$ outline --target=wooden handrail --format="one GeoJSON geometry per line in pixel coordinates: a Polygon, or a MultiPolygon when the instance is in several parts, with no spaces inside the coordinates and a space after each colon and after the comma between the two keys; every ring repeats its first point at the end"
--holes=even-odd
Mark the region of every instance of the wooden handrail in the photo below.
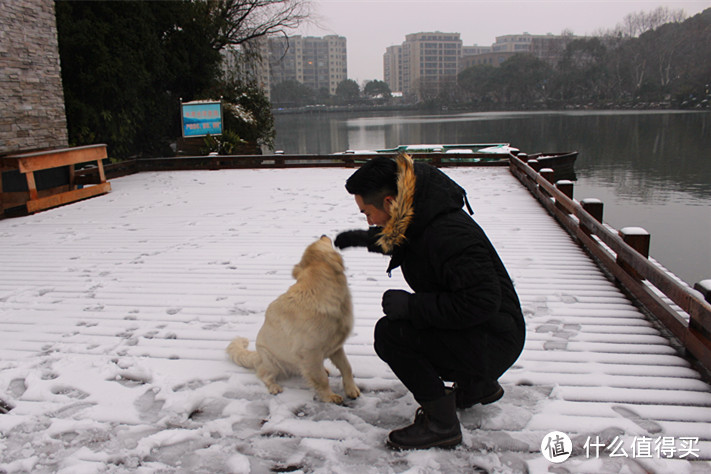
{"type": "Polygon", "coordinates": [[[94,161],[103,159],[107,157],[106,144],[96,144],[83,146],[39,151],[9,155],[2,158],[6,161],[11,161],[17,164],[18,170],[22,173],[46,169],[54,167],[72,165],[89,161],[94,161]]]}
{"type": "Polygon", "coordinates": [[[20,196],[12,198],[14,204],[21,204],[13,207],[24,207],[27,213],[32,213],[95,196],[107,193],[111,190],[111,185],[106,180],[102,161],[107,157],[106,144],[100,144],[83,146],[54,149],[47,149],[9,155],[0,156],[0,172],[8,170],[15,170],[23,175],[27,184],[27,192],[5,193],[0,181],[0,215],[5,216],[6,198],[13,194],[20,196]],[[47,190],[38,190],[34,172],[64,167],[68,168],[68,183],[62,183],[47,190]],[[75,164],[96,161],[97,185],[90,188],[77,189],[75,170],[75,164]]]}
{"type": "Polygon", "coordinates": [[[575,236],[593,256],[652,314],[658,319],[677,337],[690,353],[700,361],[707,369],[711,369],[711,305],[699,293],[680,283],[665,271],[638,252],[624,241],[620,235],[587,212],[581,205],[535,170],[536,162],[529,164],[512,155],[509,160],[512,173],[531,191],[551,214],[555,216],[568,232],[575,236]],[[690,316],[688,321],[664,301],[660,294],[664,295],[690,316]],[[636,276],[623,269],[618,262],[623,262],[636,272],[636,276]],[[659,294],[649,287],[655,287],[659,294]]]}

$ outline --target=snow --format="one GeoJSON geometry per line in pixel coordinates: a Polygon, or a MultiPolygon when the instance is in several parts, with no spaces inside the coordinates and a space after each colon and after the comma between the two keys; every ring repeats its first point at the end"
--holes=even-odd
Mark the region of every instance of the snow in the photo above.
{"type": "MultiPolygon", "coordinates": [[[[345,347],[363,396],[339,406],[315,401],[313,391],[299,377],[284,381],[285,392],[273,397],[251,371],[230,363],[223,349],[238,334],[254,341],[268,303],[291,284],[291,270],[306,245],[320,236],[367,225],[342,185],[353,170],[332,169],[198,171],[144,173],[112,180],[112,193],[28,217],[0,220],[0,398],[14,408],[0,417],[0,472],[117,472],[254,473],[271,472],[406,473],[457,472],[702,472],[711,469],[711,388],[555,223],[504,168],[446,169],[467,190],[477,219],[493,241],[515,281],[527,321],[527,345],[520,359],[500,380],[507,393],[500,402],[459,412],[464,438],[462,446],[450,451],[397,452],[385,448],[387,432],[410,422],[418,405],[372,349],[372,330],[380,314],[380,295],[387,288],[407,288],[398,270],[388,279],[386,258],[353,248],[343,252],[354,301],[356,326],[345,347]],[[627,446],[643,437],[675,439],[699,437],[694,454],[644,457],[585,456],[584,444],[592,436],[610,444],[618,436],[627,446]],[[573,439],[573,456],[560,465],[550,464],[539,452],[543,436],[559,429],[573,439]]],[[[337,370],[332,369],[330,383],[337,393],[343,392],[337,370]]]]}
{"type": "Polygon", "coordinates": [[[621,229],[620,228],[620,233],[624,234],[625,235],[632,235],[645,236],[649,234],[649,233],[646,229],[639,227],[625,227],[621,229]]]}

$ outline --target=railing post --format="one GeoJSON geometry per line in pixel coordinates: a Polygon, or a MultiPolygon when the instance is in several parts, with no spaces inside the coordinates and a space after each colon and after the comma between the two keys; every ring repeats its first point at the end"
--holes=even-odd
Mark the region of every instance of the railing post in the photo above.
{"type": "MultiPolygon", "coordinates": [[[[689,323],[690,327],[694,329],[704,336],[707,340],[711,340],[711,316],[707,313],[696,315],[692,314],[689,323]]],[[[711,279],[707,279],[696,283],[693,288],[701,293],[706,302],[711,303],[711,279]]]]}
{"type": "Polygon", "coordinates": [[[549,182],[553,184],[554,174],[554,170],[550,168],[541,168],[539,172],[540,175],[549,182]]]}
{"type": "MultiPolygon", "coordinates": [[[[539,175],[544,179],[553,185],[554,170],[550,168],[543,168],[539,170],[539,175]]],[[[551,196],[549,192],[542,186],[539,183],[536,188],[544,195],[550,198],[551,196]]]]}
{"type": "Polygon", "coordinates": [[[354,168],[355,166],[355,161],[353,156],[352,155],[348,156],[349,155],[344,155],[343,159],[346,168],[354,168]]]}
{"type": "MultiPolygon", "coordinates": [[[[592,216],[595,220],[601,224],[603,223],[603,210],[604,206],[601,200],[594,198],[586,198],[580,202],[582,209],[592,216]]],[[[586,234],[590,235],[593,231],[581,223],[581,228],[586,234]]]]}
{"type": "MultiPolygon", "coordinates": [[[[529,159],[525,164],[530,167],[535,171],[538,172],[540,168],[540,165],[538,161],[534,159],[529,159]]],[[[528,175],[529,174],[524,174],[524,178],[529,184],[526,186],[531,186],[536,187],[537,185],[536,180],[535,178],[528,175]]]]}
{"type": "MultiPolygon", "coordinates": [[[[573,200],[573,194],[574,186],[572,181],[566,180],[560,180],[555,183],[556,188],[562,193],[569,198],[573,200]]],[[[556,206],[561,210],[569,214],[569,212],[561,203],[556,200],[556,206]]]]}
{"type": "MultiPolygon", "coordinates": [[[[637,227],[627,227],[619,230],[619,234],[623,241],[647,259],[649,256],[649,251],[651,236],[645,229],[637,227]]],[[[617,263],[626,271],[631,275],[640,280],[642,279],[641,275],[625,262],[618,256],[617,263]]]]}
{"type": "Polygon", "coordinates": [[[693,288],[698,291],[702,294],[704,298],[707,302],[711,303],[711,279],[707,279],[696,283],[693,288]]]}

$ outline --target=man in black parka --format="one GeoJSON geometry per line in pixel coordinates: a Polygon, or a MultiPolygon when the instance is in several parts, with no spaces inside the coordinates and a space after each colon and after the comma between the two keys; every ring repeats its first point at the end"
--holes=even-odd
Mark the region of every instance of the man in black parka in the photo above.
{"type": "Polygon", "coordinates": [[[504,393],[497,380],[516,361],[524,345],[525,325],[518,298],[510,278],[496,251],[484,232],[462,208],[467,203],[466,193],[459,185],[434,166],[413,162],[409,155],[401,154],[397,158],[377,157],[367,162],[347,180],[346,188],[372,227],[368,231],[358,230],[347,231],[336,236],[335,245],[340,248],[359,246],[392,256],[387,271],[400,267],[413,293],[402,290],[387,290],[382,297],[384,316],[375,324],[374,349],[410,391],[420,405],[413,424],[390,433],[387,442],[390,447],[401,449],[424,449],[432,447],[453,447],[461,442],[461,430],[455,409],[496,402],[504,393]],[[443,381],[454,382],[454,390],[447,388],[443,381]]]}

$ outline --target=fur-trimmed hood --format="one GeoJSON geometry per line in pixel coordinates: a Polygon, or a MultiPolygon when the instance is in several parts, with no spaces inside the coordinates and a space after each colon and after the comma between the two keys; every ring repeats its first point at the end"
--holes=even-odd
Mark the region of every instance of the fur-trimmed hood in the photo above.
{"type": "Polygon", "coordinates": [[[441,214],[455,211],[460,209],[466,204],[469,211],[471,213],[464,189],[438,169],[430,165],[421,163],[414,163],[412,158],[406,154],[400,154],[396,159],[398,172],[397,183],[397,189],[398,193],[390,208],[390,218],[379,234],[377,243],[385,253],[391,253],[398,247],[404,244],[406,240],[419,235],[429,222],[441,214]]]}

